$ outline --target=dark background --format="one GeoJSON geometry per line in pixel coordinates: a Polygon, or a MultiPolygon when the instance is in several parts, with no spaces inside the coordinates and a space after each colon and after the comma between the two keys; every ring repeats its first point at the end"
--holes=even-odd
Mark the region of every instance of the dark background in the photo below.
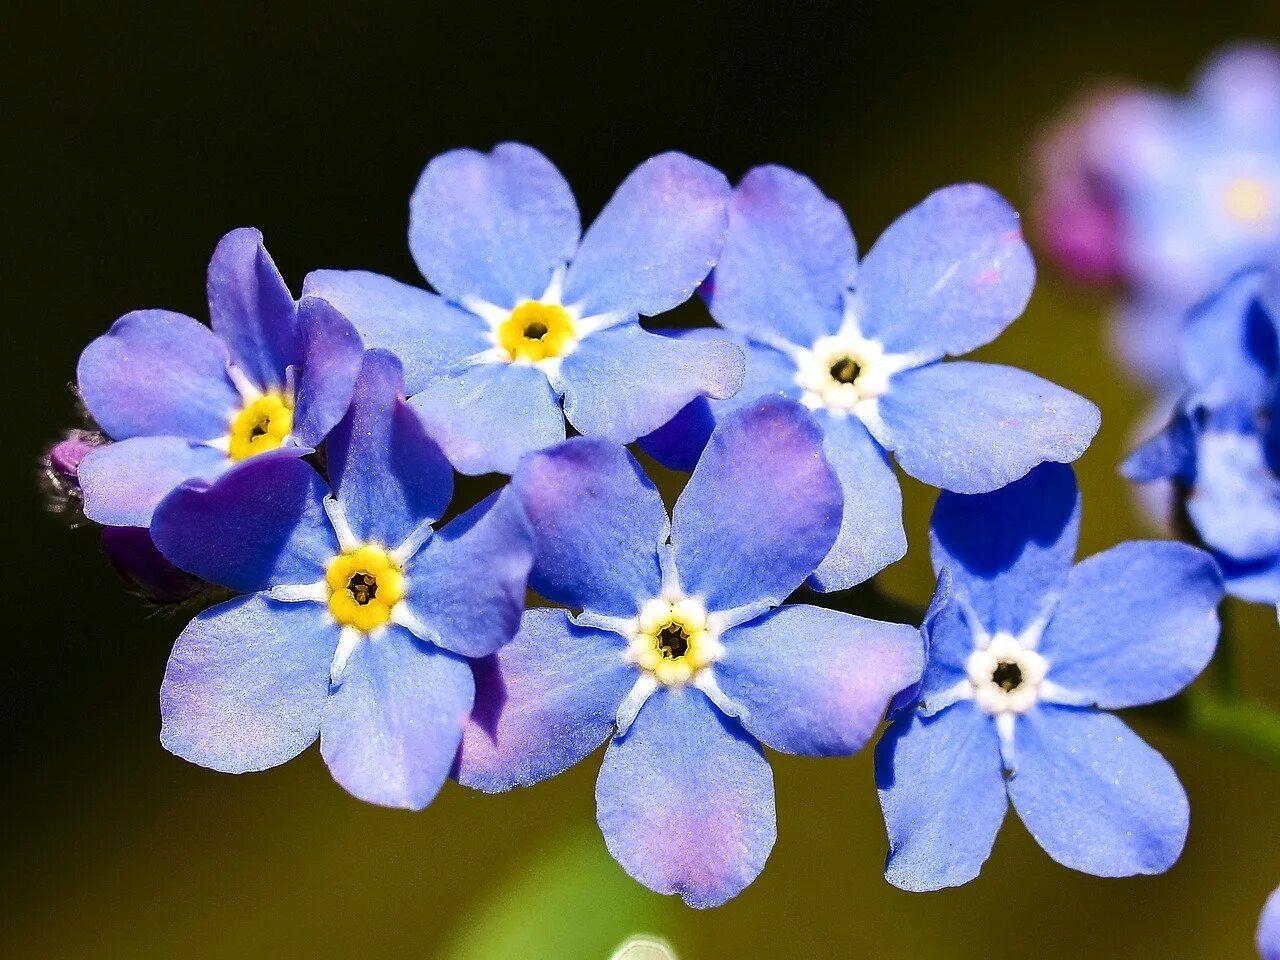
{"type": "MultiPolygon", "coordinates": [[[[895,215],[946,182],[985,180],[1028,208],[1028,140],[1081,85],[1107,75],[1177,88],[1219,42],[1246,37],[1280,39],[1280,6],[1273,1],[906,4],[694,3],[499,5],[474,1],[404,5],[393,13],[310,5],[207,5],[204,9],[45,5],[6,11],[0,53],[5,219],[0,264],[3,327],[6,556],[0,665],[4,786],[0,788],[0,955],[7,957],[603,958],[624,935],[645,928],[671,937],[684,958],[878,957],[1249,957],[1257,909],[1280,877],[1280,772],[1146,717],[1136,724],[1177,766],[1191,794],[1194,826],[1185,859],[1165,877],[1104,882],[1055,867],[1011,819],[982,878],[962,890],[916,897],[889,888],[880,875],[885,843],[867,754],[847,762],[776,758],[780,839],[762,879],[724,909],[700,914],[642,891],[609,862],[593,823],[594,759],[537,789],[488,798],[452,786],[417,816],[365,807],[331,783],[315,751],[276,771],[236,779],[185,765],[158,746],[157,690],[168,649],[184,618],[150,610],[120,589],[86,529],[71,531],[44,512],[36,487],[38,455],[77,415],[69,383],[79,350],[127,309],[162,305],[204,318],[203,269],[217,239],[232,226],[257,225],[294,290],[312,267],[363,267],[416,281],[405,239],[407,197],[424,162],[446,148],[520,139],[543,149],[568,175],[588,222],[620,179],[645,156],[676,147],[721,167],[734,180],[755,163],[782,162],[809,173],[847,209],[863,250],[895,215]]],[[[1079,466],[1085,495],[1085,553],[1144,532],[1115,469],[1144,398],[1103,352],[1104,297],[1077,292],[1047,266],[1029,313],[983,356],[1024,366],[1088,394],[1104,408],[1104,431],[1079,466]]],[[[1248,686],[1280,705],[1274,612],[1236,607],[1248,686]]],[[[924,534],[932,494],[906,486],[912,554],[882,578],[886,588],[919,604],[931,593],[924,534]]]]}

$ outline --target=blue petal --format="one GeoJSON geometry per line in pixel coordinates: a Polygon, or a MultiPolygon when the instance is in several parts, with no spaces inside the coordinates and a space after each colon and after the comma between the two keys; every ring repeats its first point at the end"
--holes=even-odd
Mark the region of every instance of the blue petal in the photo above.
{"type": "Polygon", "coordinates": [[[379,805],[419,810],[428,805],[448,777],[473,700],[474,682],[467,661],[420,641],[401,628],[393,626],[378,636],[362,638],[352,653],[324,708],[321,726],[321,752],[335,780],[356,798],[379,805]]]}
{"type": "Polygon", "coordinates": [[[157,506],[171,490],[189,479],[211,480],[230,468],[231,462],[225,454],[213,448],[175,437],[157,436],[153,437],[136,437],[101,447],[90,452],[78,466],[78,477],[86,517],[103,525],[149,527],[157,506]]]}
{"type": "Polygon", "coordinates": [[[1099,707],[1114,709],[1158,702],[1183,690],[1204,668],[1213,656],[1219,632],[1217,608],[1223,597],[1222,580],[1214,560],[1206,552],[1179,542],[1127,542],[1086,560],[1072,570],[1043,638],[1042,651],[1051,664],[1049,679],[1072,692],[1086,696],[1099,707]]]}
{"type": "Polygon", "coordinates": [[[729,342],[696,338],[671,338],[647,332],[633,321],[588,336],[562,363],[565,417],[583,434],[626,444],[664,424],[696,397],[724,398],[732,395],[742,383],[744,362],[741,350],[729,342]]]}
{"type": "Polygon", "coordinates": [[[718,329],[697,328],[664,334],[685,341],[733,343],[742,351],[746,361],[745,374],[741,387],[732,397],[715,401],[699,398],[689,403],[666,424],[638,441],[641,449],[667,467],[688,472],[693,470],[716,424],[727,415],[769,394],[779,394],[799,400],[802,392],[796,383],[796,365],[792,359],[780,351],[718,329]]]}
{"type": "Polygon", "coordinates": [[[708,307],[719,324],[746,336],[772,336],[805,347],[839,329],[843,317],[845,293],[853,284],[857,270],[857,248],[845,214],[809,178],[781,166],[762,166],[749,171],[734,191],[730,207],[728,233],[707,294],[708,307]]]}
{"type": "Polygon", "coordinates": [[[544,373],[533,366],[503,362],[475,364],[455,371],[428,376],[410,403],[459,473],[477,475],[491,472],[512,473],[522,455],[551,445],[565,438],[564,418],[555,393],[544,373]]]}
{"type": "Polygon", "coordinates": [[[1256,935],[1256,944],[1262,960],[1280,960],[1280,890],[1276,890],[1269,898],[1260,917],[1256,935]]]}
{"type": "Polygon", "coordinates": [[[1248,270],[1237,275],[1218,292],[1191,312],[1179,340],[1182,370],[1196,404],[1214,405],[1233,401],[1260,402],[1270,393],[1272,380],[1280,368],[1280,357],[1275,322],[1258,298],[1268,275],[1262,270],[1248,270]]]}
{"type": "Polygon", "coordinates": [[[889,390],[878,399],[881,424],[869,424],[877,439],[896,454],[898,462],[908,474],[930,485],[961,493],[984,493],[1003,486],[1025,475],[1031,468],[1044,461],[1072,462],[1082,454],[1098,430],[1101,415],[1094,404],[1074,393],[1017,368],[961,361],[935,364],[904,372],[893,378],[889,390]]]}
{"type": "Polygon", "coordinates": [[[890,846],[885,873],[889,882],[906,891],[921,892],[962,885],[975,878],[989,856],[1008,807],[999,742],[993,719],[968,702],[959,702],[934,717],[924,718],[914,714],[890,727],[876,748],[876,778],[890,846]]]}
{"type": "Polygon", "coordinates": [[[126,314],[114,323],[108,333],[92,341],[81,354],[77,370],[78,391],[89,412],[107,435],[119,441],[134,436],[171,435],[202,442],[227,435],[232,417],[241,405],[240,397],[227,374],[229,357],[225,344],[206,327],[188,316],[161,310],[145,310],[126,314]]]}
{"type": "Polygon", "coordinates": [[[1225,581],[1226,591],[1229,595],[1253,603],[1280,604],[1280,556],[1269,557],[1264,560],[1241,563],[1223,555],[1215,555],[1225,581]]]}
{"type": "Polygon", "coordinates": [[[258,593],[223,603],[199,614],[180,635],[170,656],[160,694],[162,724],[161,741],[166,749],[191,762],[223,772],[238,773],[271,768],[296,756],[316,739],[329,686],[330,663],[338,641],[338,628],[327,620],[322,606],[310,603],[281,603],[258,593]]]}
{"type": "Polygon", "coordinates": [[[540,152],[522,144],[502,143],[487,154],[468,149],[451,150],[436,157],[425,167],[410,201],[409,247],[420,270],[435,289],[453,301],[473,296],[508,309],[522,299],[536,299],[546,291],[555,270],[562,268],[574,251],[581,231],[578,211],[571,190],[557,168],[540,152]]]}
{"type": "Polygon", "coordinates": [[[1162,873],[1174,864],[1182,850],[1188,830],[1189,810],[1185,793],[1170,765],[1117,718],[1106,713],[1043,704],[1019,718],[1016,734],[1017,771],[1007,783],[1011,801],[1030,833],[1053,859],[1064,866],[1098,876],[1113,877],[1162,873]]]}
{"type": "Polygon", "coordinates": [[[516,474],[512,484],[533,527],[536,561],[529,585],[543,596],[573,608],[624,617],[635,616],[644,602],[660,593],[661,581],[657,552],[669,534],[669,522],[660,494],[625,448],[602,441],[576,437],[524,460],[516,474]]]}
{"type": "Polygon", "coordinates": [[[1194,484],[1186,503],[1187,513],[1205,544],[1240,561],[1260,560],[1280,552],[1280,480],[1267,457],[1264,442],[1252,423],[1237,429],[1229,425],[1207,428],[1199,437],[1194,484]]]}
{"type": "Polygon", "coordinates": [[[317,446],[346,413],[361,364],[363,345],[353,326],[326,301],[304,297],[297,311],[303,342],[302,370],[298,379],[293,435],[298,442],[311,447],[317,446]]]}
{"type": "Polygon", "coordinates": [[[967,681],[967,660],[976,647],[973,630],[956,598],[951,570],[945,566],[939,573],[937,586],[921,627],[925,645],[926,659],[924,672],[919,685],[914,691],[905,691],[894,706],[901,707],[917,706],[926,715],[938,713],[934,698],[941,698],[943,708],[952,698],[949,693],[960,684],[967,681]]]}
{"type": "Polygon", "coordinates": [[[1179,412],[1168,426],[1139,446],[1121,465],[1120,472],[1127,479],[1136,483],[1146,483],[1174,478],[1189,482],[1194,471],[1196,436],[1191,417],[1179,412]]]}
{"type": "Polygon", "coordinates": [[[688,905],[698,908],[719,906],[746,888],[761,871],[777,837],[772,772],[758,745],[716,709],[698,689],[688,688],[659,690],[647,701],[625,736],[614,738],[605,755],[597,784],[597,816],[609,851],[631,876],[657,893],[680,895],[688,905]]]}
{"type": "Polygon", "coordinates": [[[448,650],[469,657],[486,656],[511,640],[518,628],[533,556],[533,543],[528,523],[513,492],[506,490],[495,493],[445,526],[404,567],[410,590],[404,602],[430,634],[428,638],[448,650]]]}
{"type": "Polygon", "coordinates": [[[824,428],[823,450],[840,481],[844,504],[840,531],[831,550],[808,581],[809,586],[824,592],[844,589],[863,582],[906,554],[907,542],[902,522],[902,498],[899,483],[886,453],[870,435],[861,421],[853,417],[834,417],[819,411],[818,417],[824,428]]]}
{"type": "Polygon", "coordinates": [[[396,548],[423,522],[441,518],[453,493],[453,473],[441,450],[427,434],[421,421],[402,398],[402,370],[396,357],[380,349],[366,352],[350,408],[329,439],[327,463],[331,485],[353,531],[363,540],[371,540],[396,548]]]}
{"type": "Polygon", "coordinates": [[[1241,43],[1230,45],[1214,55],[1204,67],[1195,83],[1195,97],[1209,108],[1217,120],[1230,126],[1241,135],[1268,138],[1280,137],[1280,55],[1274,47],[1263,43],[1241,43]]]}
{"type": "Polygon", "coordinates": [[[437,294],[401,283],[391,278],[366,271],[316,270],[306,276],[302,295],[318,297],[330,303],[354,325],[367,348],[385,349],[395,354],[404,366],[407,392],[410,396],[419,390],[427,377],[492,346],[487,327],[478,316],[450,304],[437,294]]]}
{"type": "Polygon", "coordinates": [[[474,663],[477,683],[476,706],[464,732],[455,774],[460,784],[487,792],[499,792],[536,783],[567,770],[600,746],[612,731],[618,707],[637,679],[637,669],[625,661],[625,641],[617,634],[575,626],[562,608],[526,610],[516,639],[489,658],[474,663]]]}
{"type": "Polygon", "coordinates": [[[1148,386],[1158,390],[1183,389],[1179,355],[1179,342],[1188,304],[1174,296],[1160,296],[1147,290],[1142,292],[1126,300],[1114,309],[1109,323],[1108,336],[1111,349],[1131,372],[1148,386]]]}
{"type": "Polygon", "coordinates": [[[265,249],[261,232],[252,228],[239,228],[225,235],[217,246],[209,264],[207,289],[212,329],[228,344],[234,361],[258,387],[282,389],[286,384],[285,369],[303,362],[303,344],[295,302],[277,268],[265,249]]]}
{"type": "Polygon", "coordinates": [[[781,397],[766,397],[726,418],[716,429],[674,509],[672,539],[677,567],[685,593],[701,596],[710,610],[721,611],[760,601],[779,604],[811,575],[832,547],[840,526],[843,497],[837,476],[822,452],[822,431],[814,416],[797,403],[781,397]]]}
{"type": "Polygon", "coordinates": [[[962,184],[938,190],[894,222],[875,243],[862,263],[858,288],[864,311],[860,318],[861,332],[893,353],[907,353],[930,359],[968,352],[994,339],[1025,309],[1035,283],[1035,263],[1022,236],[1018,214],[999,193],[979,184],[962,184]]]}
{"type": "Polygon", "coordinates": [[[628,176],[586,233],[565,279],[564,303],[577,305],[585,316],[613,313],[655,315],[668,311],[688,299],[714,266],[724,241],[730,186],[722,173],[706,164],[682,154],[671,152],[649,158],[628,176]]]}
{"type": "Polygon", "coordinates": [[[315,583],[323,579],[326,563],[338,552],[338,543],[321,504],[328,491],[323,481],[306,462],[288,454],[267,453],[245,461],[211,484],[193,481],[174,490],[158,507],[151,530],[157,547],[174,564],[205,579],[244,593],[273,586],[315,583]]]}
{"type": "Polygon", "coordinates": [[[714,668],[720,687],[734,703],[746,709],[740,720],[749,732],[767,746],[784,752],[821,756],[849,755],[861,749],[875,732],[893,696],[919,680],[924,661],[920,631],[907,625],[882,622],[805,604],[791,604],[725,632],[723,639],[727,654],[714,668]]]}
{"type": "Polygon", "coordinates": [[[988,631],[1006,631],[1016,634],[1046,611],[1047,598],[1061,590],[1074,562],[1080,523],[1080,500],[1073,469],[1062,464],[1044,464],[1003,489],[981,495],[967,496],[943,492],[937,501],[931,523],[931,551],[935,570],[949,569],[954,591],[965,598],[988,631]]]}

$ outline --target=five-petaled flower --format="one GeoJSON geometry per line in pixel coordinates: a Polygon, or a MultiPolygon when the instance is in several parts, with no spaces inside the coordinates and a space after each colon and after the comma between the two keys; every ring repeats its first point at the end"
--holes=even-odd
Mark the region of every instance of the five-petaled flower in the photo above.
{"type": "Polygon", "coordinates": [[[666,464],[688,469],[717,418],[765,394],[778,393],[800,400],[816,411],[825,435],[824,448],[844,487],[844,523],[833,550],[816,572],[811,584],[821,590],[843,589],[866,579],[906,553],[900,489],[885,451],[893,451],[905,472],[929,484],[962,493],[984,493],[1017,479],[1043,460],[1073,462],[1085,449],[1100,425],[1096,406],[1075,394],[1016,368],[969,362],[939,363],[944,356],[965,353],[995,338],[1024,309],[1034,285],[1034,265],[1015,212],[997,193],[976,184],[941,189],[891,225],[859,265],[853,236],[843,212],[806,177],[781,167],[760,167],[747,174],[731,200],[729,233],[706,296],[713,317],[730,332],[694,331],[680,339],[713,342],[730,337],[747,352],[747,380],[734,399],[718,402],[696,401],[643,445],[666,464]]]}
{"type": "Polygon", "coordinates": [[[516,638],[480,669],[476,710],[463,738],[457,776],[461,783],[491,792],[534,783],[571,767],[616,732],[605,754],[597,785],[598,820],[611,853],[633,877],[658,892],[679,894],[694,907],[713,907],[736,895],[759,874],[775,840],[774,783],[760,743],[785,752],[825,756],[853,754],[872,736],[891,698],[920,678],[923,644],[917,629],[798,603],[779,607],[828,552],[839,528],[842,498],[838,480],[822,453],[820,429],[804,407],[782,398],[766,398],[724,419],[711,438],[669,520],[657,491],[624,448],[602,441],[577,437],[525,459],[512,480],[534,530],[536,562],[529,584],[543,596],[574,609],[529,609],[516,638]]]}
{"type": "Polygon", "coordinates": [[[333,492],[305,460],[268,453],[227,473],[211,485],[193,480],[174,491],[158,506],[152,528],[157,545],[174,562],[201,577],[249,594],[204,611],[182,632],[170,658],[161,691],[162,741],[169,750],[193,762],[226,772],[260,770],[288,761],[320,737],[322,754],[336,780],[357,797],[377,804],[418,809],[431,802],[450,770],[475,693],[468,657],[485,657],[511,638],[518,626],[532,554],[531,532],[514,496],[503,490],[434,532],[452,494],[452,470],[401,396],[402,372],[394,356],[377,350],[366,353],[350,410],[327,439],[327,466],[333,492]]]}
{"type": "Polygon", "coordinates": [[[743,363],[739,350],[724,343],[682,343],[644,331],[638,318],[667,312],[688,299],[713,266],[724,239],[729,186],[722,173],[680,153],[667,153],[647,160],[628,177],[581,240],[578,208],[567,182],[545,156],[530,147],[507,142],[488,154],[458,149],[435,157],[424,170],[410,202],[409,244],[417,265],[439,295],[369,272],[321,270],[308,275],[303,292],[329,300],[351,319],[369,346],[388,348],[402,358],[410,400],[455,466],[463,473],[512,472],[521,455],[565,439],[565,419],[580,433],[626,444],[657,428],[696,396],[729,397],[741,383],[743,363]]]}
{"type": "Polygon", "coordinates": [[[115,442],[92,450],[77,466],[85,516],[104,525],[147,527],[156,506],[169,491],[190,478],[213,479],[244,459],[280,448],[298,456],[310,453],[345,413],[360,364],[361,342],[351,325],[327,303],[309,296],[296,303],[253,228],[240,228],[221,238],[208,267],[208,298],[212,329],[187,316],[164,310],[141,310],[124,315],[82,352],[77,371],[79,394],[92,417],[115,442]]]}
{"type": "Polygon", "coordinates": [[[962,884],[974,878],[989,855],[1010,802],[1039,844],[1060,864],[1099,876],[1162,873],[1180,856],[1188,828],[1188,803],[1181,785],[1169,764],[1108,710],[1157,702],[1180,692],[1201,672],[1213,654],[1219,630],[1216,608],[1222,597],[1221,578],[1209,554],[1179,542],[1128,542],[1073,566],[1081,511],[1074,474],[1066,465],[1046,464],[998,492],[971,497],[942,493],[931,521],[931,543],[940,585],[924,624],[928,661],[915,703],[901,712],[877,748],[877,778],[891,846],[885,876],[900,888],[921,891],[962,884]]]}
{"type": "Polygon", "coordinates": [[[1280,416],[1277,408],[1280,385],[1280,350],[1277,324],[1280,320],[1280,271],[1248,270],[1236,276],[1219,292],[1192,311],[1179,339],[1182,377],[1187,386],[1169,425],[1134,452],[1121,468],[1133,482],[1167,484],[1166,494],[1179,498],[1198,538],[1215,553],[1231,594],[1253,602],[1280,602],[1280,416]]]}

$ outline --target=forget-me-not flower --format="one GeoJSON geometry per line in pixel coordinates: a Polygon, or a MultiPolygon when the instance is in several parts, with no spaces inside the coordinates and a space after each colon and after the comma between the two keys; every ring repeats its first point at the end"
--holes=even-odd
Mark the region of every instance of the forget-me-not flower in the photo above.
{"type": "Polygon", "coordinates": [[[729,232],[706,299],[714,318],[731,333],[694,330],[679,339],[713,341],[730,337],[747,352],[747,379],[734,399],[712,403],[695,402],[643,445],[666,464],[687,469],[717,418],[763,395],[779,393],[800,400],[815,411],[824,433],[824,447],[844,489],[844,522],[833,550],[814,575],[812,584],[822,590],[842,589],[864,580],[906,553],[899,486],[886,452],[892,451],[905,472],[928,484],[963,493],[987,492],[1018,478],[1041,461],[1073,461],[1084,451],[1100,424],[1096,406],[1073,393],[1014,367],[968,362],[940,362],[945,356],[965,353],[995,338],[1024,309],[1034,285],[1034,265],[1015,212],[1000,196],[982,185],[958,185],[938,191],[889,227],[859,265],[854,238],[843,212],[805,176],[772,165],[750,171],[732,195],[729,232]]]}
{"type": "Polygon", "coordinates": [[[77,373],[79,393],[89,413],[114,442],[91,451],[77,466],[85,516],[104,525],[147,527],[160,500],[177,485],[190,478],[212,479],[251,456],[283,448],[300,456],[310,452],[345,414],[360,364],[361,343],[351,325],[329,304],[310,297],[296,303],[254,229],[240,228],[225,235],[216,248],[208,269],[208,298],[212,330],[191,317],[165,310],[141,310],[124,315],[82,352],[77,373]]]}
{"type": "Polygon", "coordinates": [[[1280,320],[1280,271],[1249,270],[1240,274],[1191,313],[1179,339],[1182,378],[1187,387],[1167,427],[1133,453],[1121,469],[1129,479],[1143,483],[1161,482],[1171,486],[1198,538],[1214,552],[1224,574],[1229,592],[1249,601],[1274,603],[1280,600],[1280,414],[1277,393],[1280,358],[1276,323],[1280,320]]]}
{"type": "Polygon", "coordinates": [[[1171,541],[1125,543],[1073,566],[1080,516],[1075,476],[1067,465],[1046,464],[1000,491],[978,496],[940,495],[931,524],[932,553],[940,584],[924,626],[928,660],[915,705],[900,714],[877,747],[877,778],[891,845],[885,875],[900,888],[921,891],[962,884],[974,878],[989,855],[1010,802],[1033,837],[1060,864],[1099,876],[1162,873],[1180,856],[1188,828],[1188,798],[1169,764],[1109,711],[1171,698],[1189,684],[1209,662],[1216,644],[1221,580],[1212,557],[1197,548],[1171,541]]]}
{"type": "Polygon", "coordinates": [[[1122,274],[1131,296],[1118,317],[1117,340],[1121,352],[1135,369],[1158,384],[1177,380],[1176,333],[1186,311],[1240,270],[1280,255],[1280,50],[1255,44],[1226,48],[1207,63],[1185,99],[1154,92],[1130,92],[1098,105],[1085,122],[1082,135],[1087,162],[1114,205],[1122,274]]]}
{"type": "Polygon", "coordinates": [[[429,804],[450,771],[475,691],[468,659],[492,653],[516,633],[532,556],[531,533],[514,496],[503,490],[434,532],[452,494],[452,470],[401,396],[402,374],[396,358],[382,351],[367,352],[351,408],[327,440],[327,465],[332,491],[305,460],[268,453],[207,484],[195,480],[178,488],[159,505],[152,528],[157,544],[173,562],[206,579],[248,594],[204,611],[181,633],[170,658],[161,691],[162,741],[169,750],[192,762],[228,773],[260,770],[286,762],[320,737],[322,754],[335,779],[353,795],[376,804],[417,809],[429,804]]]}
{"type": "Polygon", "coordinates": [[[516,639],[478,670],[477,706],[459,753],[458,780],[480,790],[499,791],[553,777],[585,757],[612,735],[597,782],[598,820],[611,853],[632,876],[658,893],[678,893],[695,908],[719,905],[745,888],[760,872],[776,838],[772,774],[760,744],[790,753],[826,756],[853,754],[872,736],[891,698],[918,679],[922,664],[922,640],[917,629],[802,604],[780,606],[828,552],[839,528],[842,496],[837,478],[822,453],[821,433],[811,414],[790,400],[768,397],[725,418],[713,434],[669,520],[658,492],[624,447],[580,437],[527,457],[512,479],[534,530],[536,562],[529,584],[544,596],[571,609],[528,609],[516,639]]]}
{"type": "Polygon", "coordinates": [[[1280,890],[1276,890],[1269,898],[1261,915],[1256,937],[1257,947],[1262,960],[1280,960],[1280,890]]]}
{"type": "Polygon", "coordinates": [[[307,278],[303,292],[325,298],[349,316],[369,346],[385,347],[401,357],[412,402],[455,466],[463,473],[512,472],[520,455],[565,439],[565,419],[581,434],[627,443],[659,427],[693,398],[731,396],[742,380],[742,354],[728,344],[682,343],[644,331],[638,319],[669,311],[689,298],[714,264],[724,238],[729,185],[720,171],[680,153],[666,153],[642,163],[623,183],[582,239],[577,205],[566,181],[546,157],[530,147],[506,142],[488,154],[460,149],[437,156],[425,168],[410,202],[409,246],[420,269],[438,295],[366,271],[315,271],[307,278]]]}

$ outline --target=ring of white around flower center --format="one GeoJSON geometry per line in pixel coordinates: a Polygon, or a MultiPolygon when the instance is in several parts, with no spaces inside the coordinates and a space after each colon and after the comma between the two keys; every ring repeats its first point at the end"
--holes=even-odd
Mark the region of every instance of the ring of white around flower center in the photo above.
{"type": "Polygon", "coordinates": [[[661,686],[680,687],[696,680],[700,672],[708,668],[723,656],[724,649],[710,620],[704,604],[697,598],[679,597],[674,599],[654,598],[644,605],[628,637],[627,659],[652,677],[661,686]]]}
{"type": "Polygon", "coordinates": [[[1011,634],[1003,632],[994,635],[986,646],[974,650],[967,659],[966,670],[974,699],[979,708],[993,715],[1025,713],[1035,705],[1048,672],[1048,664],[1044,657],[1011,634]]]}
{"type": "Polygon", "coordinates": [[[911,365],[910,357],[887,353],[880,342],[865,338],[853,328],[847,327],[838,333],[820,338],[809,348],[795,351],[794,358],[797,367],[795,382],[802,390],[801,402],[811,409],[824,408],[837,415],[858,414],[860,406],[872,404],[876,398],[888,390],[891,376],[911,365]]]}

